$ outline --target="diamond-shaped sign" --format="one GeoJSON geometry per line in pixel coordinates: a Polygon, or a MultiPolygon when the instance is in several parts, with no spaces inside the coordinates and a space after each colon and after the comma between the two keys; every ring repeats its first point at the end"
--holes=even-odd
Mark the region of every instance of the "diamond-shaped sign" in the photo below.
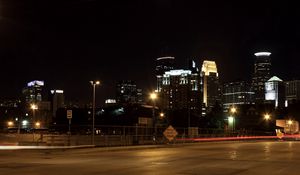
{"type": "Polygon", "coordinates": [[[163,133],[166,138],[170,141],[172,141],[178,134],[176,130],[170,125],[163,133]]]}

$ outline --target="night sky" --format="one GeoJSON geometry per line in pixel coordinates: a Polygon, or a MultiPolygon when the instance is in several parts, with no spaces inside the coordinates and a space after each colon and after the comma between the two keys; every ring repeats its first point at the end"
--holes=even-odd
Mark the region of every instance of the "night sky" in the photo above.
{"type": "Polygon", "coordinates": [[[211,1],[197,1],[193,2],[165,0],[114,1],[90,0],[0,0],[0,75],[1,85],[0,98],[18,97],[28,81],[36,79],[44,80],[48,89],[55,88],[65,90],[66,100],[77,100],[86,102],[90,100],[92,90],[89,81],[93,79],[100,79],[102,84],[97,90],[97,100],[102,104],[104,99],[114,97],[116,80],[134,80],[146,93],[155,87],[155,58],[168,54],[176,57],[176,63],[178,67],[186,68],[188,59],[194,59],[200,64],[204,59],[215,60],[217,64],[221,82],[250,79],[253,68],[254,57],[253,53],[259,51],[272,51],[273,74],[285,80],[300,78],[299,44],[300,34],[300,7],[290,2],[283,1],[279,2],[271,1],[258,2],[252,1],[247,2],[211,1]]]}

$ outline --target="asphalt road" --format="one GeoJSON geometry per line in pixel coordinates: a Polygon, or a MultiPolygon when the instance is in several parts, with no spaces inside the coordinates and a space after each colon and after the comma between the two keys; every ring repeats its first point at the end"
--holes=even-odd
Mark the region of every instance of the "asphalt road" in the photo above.
{"type": "Polygon", "coordinates": [[[170,174],[191,175],[254,175],[260,174],[269,175],[277,174],[292,175],[300,175],[300,142],[277,141],[271,142],[261,142],[221,142],[199,143],[182,146],[168,146],[164,148],[150,148],[122,150],[114,149],[107,152],[107,148],[97,148],[75,149],[63,150],[59,149],[55,150],[0,150],[0,174],[7,175],[79,175],[120,174],[133,175],[153,175],[162,174],[166,175],[170,174]]]}

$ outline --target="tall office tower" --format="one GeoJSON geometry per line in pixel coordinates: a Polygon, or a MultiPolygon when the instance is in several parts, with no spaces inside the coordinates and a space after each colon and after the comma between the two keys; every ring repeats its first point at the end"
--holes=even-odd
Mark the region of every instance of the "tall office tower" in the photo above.
{"type": "Polygon", "coordinates": [[[163,80],[160,103],[162,104],[162,109],[173,110],[178,110],[187,109],[194,113],[200,113],[202,101],[200,89],[200,74],[195,72],[194,73],[190,70],[176,69],[178,70],[174,70],[166,71],[163,75],[163,80]]]}
{"type": "Polygon", "coordinates": [[[133,81],[129,80],[122,80],[124,81],[119,81],[117,84],[117,90],[116,97],[117,103],[123,104],[132,103],[136,103],[138,99],[137,98],[137,89],[136,85],[133,81]]]}
{"type": "Polygon", "coordinates": [[[271,59],[270,57],[271,53],[269,52],[258,52],[254,54],[256,57],[256,58],[254,66],[254,75],[253,73],[252,83],[253,89],[255,93],[255,99],[256,103],[263,103],[265,99],[265,82],[267,82],[271,77],[271,59]]]}
{"type": "Polygon", "coordinates": [[[222,97],[223,95],[223,107],[226,113],[228,110],[231,106],[235,106],[247,104],[254,104],[255,94],[252,89],[250,83],[243,81],[239,81],[241,82],[234,82],[224,83],[223,87],[222,91],[223,89],[222,97]]]}
{"type": "Polygon", "coordinates": [[[291,80],[293,81],[289,81],[285,82],[285,89],[286,99],[288,103],[289,104],[293,104],[291,103],[299,102],[300,100],[300,80],[291,80]]]}
{"type": "Polygon", "coordinates": [[[42,92],[44,84],[44,81],[35,80],[28,83],[27,82],[27,87],[23,88],[22,92],[25,98],[25,101],[27,104],[41,102],[42,100],[42,92]]]}
{"type": "Polygon", "coordinates": [[[217,68],[215,61],[211,61],[205,60],[203,63],[201,71],[202,72],[203,80],[203,102],[208,111],[213,107],[214,107],[216,103],[219,103],[219,105],[221,101],[220,96],[221,92],[219,84],[219,79],[218,75],[217,68]]]}
{"type": "Polygon", "coordinates": [[[285,89],[284,82],[279,78],[275,76],[274,76],[271,78],[266,82],[265,83],[265,102],[267,103],[271,103],[275,105],[275,107],[284,107],[285,103],[285,89]]]}
{"type": "Polygon", "coordinates": [[[157,80],[157,92],[161,92],[162,88],[163,78],[163,74],[167,71],[173,70],[174,68],[174,64],[175,58],[170,56],[165,56],[167,57],[161,57],[156,59],[156,71],[155,69],[157,80]]]}
{"type": "Polygon", "coordinates": [[[65,107],[64,106],[64,91],[62,90],[51,90],[50,93],[50,100],[49,100],[51,103],[52,116],[56,117],[56,113],[57,109],[65,107]]]}

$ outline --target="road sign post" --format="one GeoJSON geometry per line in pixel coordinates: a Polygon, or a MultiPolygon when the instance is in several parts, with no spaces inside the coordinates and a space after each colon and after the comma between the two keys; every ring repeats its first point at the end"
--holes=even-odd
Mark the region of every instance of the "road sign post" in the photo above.
{"type": "Polygon", "coordinates": [[[70,147],[70,143],[71,129],[71,124],[72,114],[72,110],[67,110],[67,117],[69,121],[68,134],[68,144],[70,147]]]}
{"type": "Polygon", "coordinates": [[[170,125],[163,133],[165,137],[169,140],[169,142],[173,140],[174,140],[174,139],[178,134],[178,132],[170,125]]]}

